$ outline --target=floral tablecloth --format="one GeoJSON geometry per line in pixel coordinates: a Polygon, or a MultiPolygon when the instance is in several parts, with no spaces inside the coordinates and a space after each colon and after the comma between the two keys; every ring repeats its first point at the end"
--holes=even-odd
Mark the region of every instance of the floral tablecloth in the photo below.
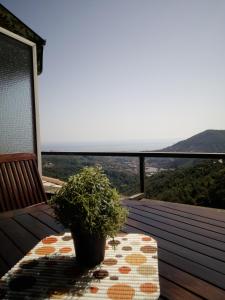
{"type": "Polygon", "coordinates": [[[41,241],[20,261],[6,274],[0,279],[0,299],[82,299],[100,299],[123,300],[133,300],[137,299],[146,300],[158,299],[160,292],[158,271],[157,244],[155,240],[149,236],[141,234],[119,234],[114,240],[108,239],[106,245],[105,260],[98,266],[92,269],[86,269],[79,267],[76,263],[73,241],[69,232],[47,237],[41,241]]]}

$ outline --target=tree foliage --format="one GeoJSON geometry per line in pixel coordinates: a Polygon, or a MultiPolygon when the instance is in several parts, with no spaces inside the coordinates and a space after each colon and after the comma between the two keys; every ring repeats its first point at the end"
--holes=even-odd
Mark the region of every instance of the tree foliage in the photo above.
{"type": "Polygon", "coordinates": [[[149,198],[154,198],[165,201],[184,203],[195,205],[199,205],[212,207],[225,208],[225,164],[217,161],[210,161],[206,162],[202,162],[198,165],[186,168],[182,168],[172,171],[164,171],[147,178],[146,183],[146,196],[149,198]]]}
{"type": "MultiPolygon", "coordinates": [[[[134,172],[129,171],[129,169],[125,166],[123,158],[119,157],[105,157],[83,156],[73,156],[53,155],[49,156],[45,154],[42,158],[42,162],[43,174],[47,176],[60,179],[64,181],[67,181],[69,177],[78,172],[85,166],[92,166],[101,165],[104,171],[110,180],[113,186],[118,190],[120,194],[127,195],[131,195],[136,194],[139,190],[139,179],[138,174],[134,174],[134,172]]],[[[131,161],[134,158],[130,158],[131,161]]]]}
{"type": "MultiPolygon", "coordinates": [[[[150,177],[146,177],[146,187],[145,189],[147,197],[167,201],[221,208],[225,208],[225,164],[216,160],[212,161],[199,160],[200,162],[196,160],[193,165],[178,163],[175,170],[162,171],[150,177]]],[[[94,166],[100,164],[109,178],[113,186],[116,187],[120,194],[127,195],[136,194],[139,190],[139,177],[137,173],[131,172],[127,166],[127,161],[125,162],[124,158],[108,157],[76,156],[43,156],[43,171],[46,176],[55,177],[66,181],[69,176],[78,172],[85,166],[94,166]]]]}

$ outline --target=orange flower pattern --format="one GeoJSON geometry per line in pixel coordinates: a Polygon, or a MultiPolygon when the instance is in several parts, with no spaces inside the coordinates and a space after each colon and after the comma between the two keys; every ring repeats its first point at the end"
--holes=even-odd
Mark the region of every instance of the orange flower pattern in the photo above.
{"type": "Polygon", "coordinates": [[[2,285],[6,293],[4,299],[12,299],[14,295],[28,298],[34,295],[39,295],[40,299],[98,299],[121,300],[131,300],[158,299],[160,293],[158,267],[157,252],[157,243],[153,238],[142,234],[120,234],[113,240],[108,238],[105,249],[105,259],[100,265],[90,270],[86,270],[76,264],[73,240],[70,233],[65,233],[46,237],[41,241],[18,263],[1,279],[2,285]],[[23,279],[29,276],[35,279],[30,282],[30,287],[23,290],[20,286],[23,279]],[[18,281],[19,291],[10,287],[17,286],[17,279],[18,281]],[[13,284],[10,285],[10,278],[13,278],[13,284]]]}

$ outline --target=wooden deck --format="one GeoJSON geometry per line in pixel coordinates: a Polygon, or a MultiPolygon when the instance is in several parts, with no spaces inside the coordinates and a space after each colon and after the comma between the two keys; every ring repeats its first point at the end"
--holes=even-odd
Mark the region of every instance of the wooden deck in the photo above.
{"type": "MultiPolygon", "coordinates": [[[[126,200],[124,204],[129,207],[130,212],[129,217],[123,229],[124,232],[140,232],[149,234],[157,240],[159,249],[159,264],[161,295],[160,299],[169,299],[174,300],[179,299],[210,299],[214,300],[219,299],[225,299],[225,212],[217,210],[151,200],[131,201],[126,200]]],[[[34,247],[39,240],[49,235],[57,233],[65,230],[61,225],[56,223],[52,216],[52,211],[46,204],[40,204],[35,206],[20,210],[13,213],[6,213],[0,216],[0,277],[32,248],[34,247]]]]}

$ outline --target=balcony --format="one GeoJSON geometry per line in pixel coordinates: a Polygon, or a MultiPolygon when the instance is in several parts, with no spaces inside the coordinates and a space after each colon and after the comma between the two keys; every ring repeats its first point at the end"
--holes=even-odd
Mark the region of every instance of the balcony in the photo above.
{"type": "MultiPolygon", "coordinates": [[[[161,295],[160,299],[225,299],[225,211],[217,209],[201,207],[147,199],[142,199],[138,201],[124,198],[121,203],[129,208],[129,217],[126,223],[122,229],[123,232],[132,233],[141,233],[148,234],[157,240],[159,249],[158,252],[161,295]]],[[[0,250],[0,274],[2,275],[20,259],[43,238],[49,235],[68,230],[61,225],[55,222],[51,208],[47,205],[43,203],[15,211],[0,214],[0,238],[2,242],[0,250]]],[[[144,164],[146,156],[157,157],[192,157],[216,159],[224,158],[224,154],[158,153],[50,153],[43,153],[50,155],[62,154],[65,155],[96,155],[101,156],[106,155],[139,157],[140,183],[140,192],[144,192],[144,164]]],[[[55,182],[57,186],[59,182],[55,182]]]]}

